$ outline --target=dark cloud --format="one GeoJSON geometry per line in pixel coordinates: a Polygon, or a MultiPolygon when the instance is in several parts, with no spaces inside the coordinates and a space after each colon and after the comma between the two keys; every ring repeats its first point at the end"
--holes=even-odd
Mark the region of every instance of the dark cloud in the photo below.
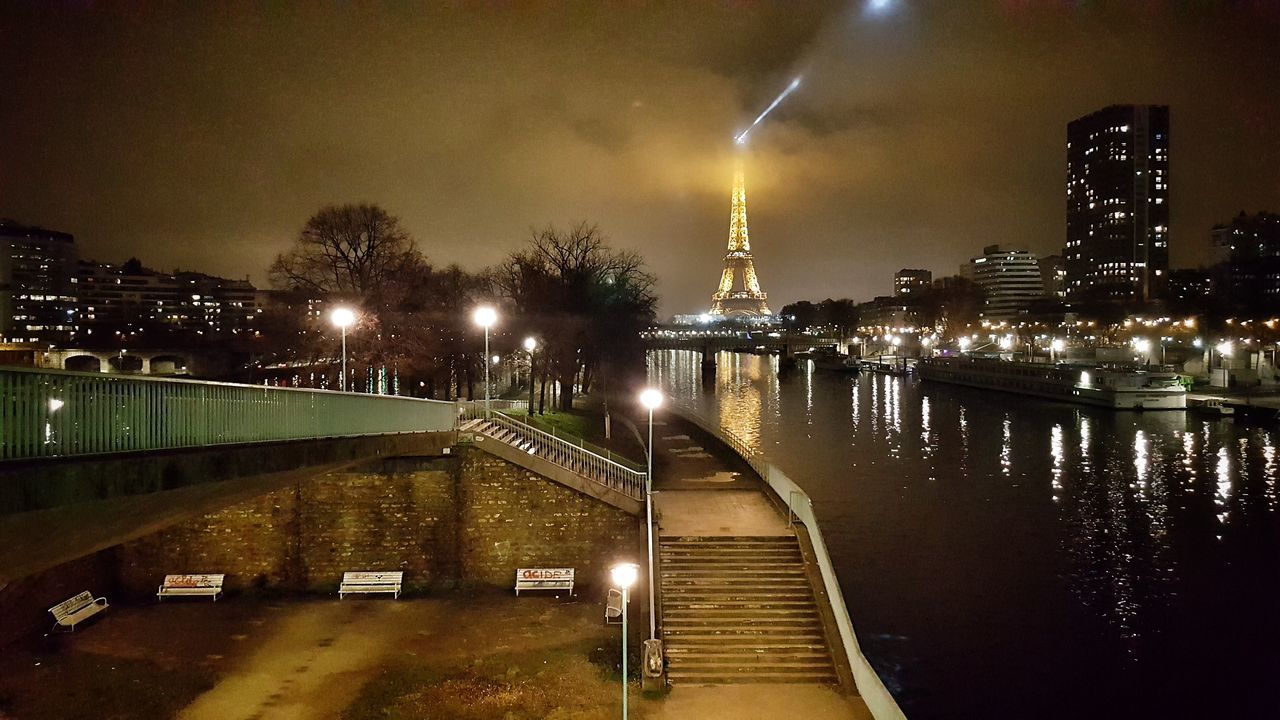
{"type": "Polygon", "coordinates": [[[1113,102],[1159,102],[1173,106],[1173,259],[1191,265],[1207,259],[1209,226],[1241,209],[1280,209],[1280,23],[1274,3],[1060,3],[899,1],[890,15],[868,15],[862,2],[476,4],[464,11],[414,5],[5,3],[0,11],[0,214],[75,232],[86,256],[117,260],[136,255],[157,266],[195,268],[263,281],[265,267],[315,210],[327,202],[372,200],[400,216],[434,260],[477,267],[498,260],[537,226],[597,221],[616,244],[643,251],[660,277],[666,312],[700,310],[714,288],[727,236],[729,182],[734,151],[729,140],[798,74],[803,86],[751,137],[748,177],[752,238],[762,282],[777,306],[796,298],[885,293],[895,268],[918,265],[947,273],[985,244],[1002,243],[1053,253],[1064,241],[1064,125],[1073,118],[1113,102]]]}

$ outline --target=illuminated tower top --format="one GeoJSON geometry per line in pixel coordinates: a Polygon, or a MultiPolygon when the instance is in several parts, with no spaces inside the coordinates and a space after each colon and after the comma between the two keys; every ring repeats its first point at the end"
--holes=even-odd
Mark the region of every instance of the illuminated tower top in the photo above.
{"type": "Polygon", "coordinates": [[[745,180],[743,164],[740,160],[736,166],[732,191],[730,229],[728,248],[729,253],[741,252],[750,253],[750,247],[746,208],[745,180]]]}

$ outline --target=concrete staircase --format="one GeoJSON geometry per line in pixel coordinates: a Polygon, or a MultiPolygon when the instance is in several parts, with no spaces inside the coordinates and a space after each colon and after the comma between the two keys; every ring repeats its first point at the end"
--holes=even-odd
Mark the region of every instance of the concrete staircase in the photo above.
{"type": "Polygon", "coordinates": [[[487,438],[488,442],[476,443],[477,447],[633,514],[644,513],[645,472],[623,464],[613,456],[606,457],[590,450],[580,440],[552,435],[497,413],[487,417],[465,419],[459,426],[460,435],[472,437],[477,440],[487,438]]]}
{"type": "Polygon", "coordinates": [[[662,634],[669,665],[669,678],[673,684],[770,683],[837,683],[837,679],[814,596],[795,535],[788,536],[698,537],[668,536],[659,538],[662,634]]]}

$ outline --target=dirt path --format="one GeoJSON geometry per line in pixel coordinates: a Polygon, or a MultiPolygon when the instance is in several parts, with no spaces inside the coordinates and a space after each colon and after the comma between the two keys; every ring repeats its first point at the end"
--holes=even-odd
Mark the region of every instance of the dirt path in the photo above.
{"type": "Polygon", "coordinates": [[[372,599],[309,603],[305,612],[293,612],[272,628],[270,636],[251,656],[177,716],[182,720],[305,720],[334,717],[354,698],[371,673],[378,668],[383,658],[397,647],[397,639],[422,633],[431,633],[438,620],[439,606],[420,603],[412,604],[372,599]]]}

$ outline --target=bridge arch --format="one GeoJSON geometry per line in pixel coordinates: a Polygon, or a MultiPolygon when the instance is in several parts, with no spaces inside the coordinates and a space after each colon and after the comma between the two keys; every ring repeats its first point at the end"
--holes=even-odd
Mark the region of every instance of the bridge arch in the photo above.
{"type": "Polygon", "coordinates": [[[150,374],[157,375],[171,375],[185,373],[187,370],[187,358],[181,355],[173,354],[164,354],[153,356],[150,361],[150,374]]]}
{"type": "Polygon", "coordinates": [[[65,370],[84,372],[102,372],[102,362],[99,357],[92,355],[73,355],[65,358],[63,365],[65,370]]]}
{"type": "Polygon", "coordinates": [[[112,372],[121,373],[141,373],[144,369],[144,359],[138,355],[125,355],[112,355],[108,360],[108,364],[112,372]]]}

